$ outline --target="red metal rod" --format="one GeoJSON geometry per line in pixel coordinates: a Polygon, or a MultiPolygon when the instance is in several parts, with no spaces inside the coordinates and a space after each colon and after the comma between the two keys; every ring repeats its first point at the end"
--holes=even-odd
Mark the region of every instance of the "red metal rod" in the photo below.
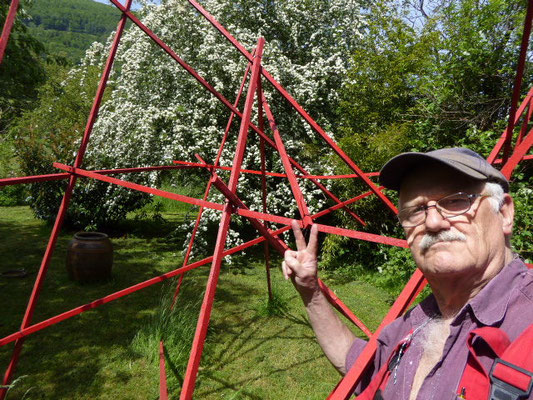
{"type": "MultiPolygon", "coordinates": [[[[341,203],[340,199],[338,198],[331,192],[321,183],[314,179],[310,180],[325,194],[337,203],[341,203]]],[[[347,207],[342,207],[349,215],[360,223],[364,226],[366,226],[366,224],[357,214],[347,207]]],[[[268,102],[266,98],[263,93],[262,97],[262,101],[265,107],[265,110],[268,110],[268,114],[272,115],[272,122],[275,124],[268,102]]],[[[290,163],[296,167],[299,171],[307,175],[307,171],[300,165],[290,158],[289,159],[290,163]]]]}
{"type": "Polygon", "coordinates": [[[511,144],[515,123],[515,115],[520,96],[523,75],[528,48],[533,16],[533,1],[528,1],[528,5],[525,19],[519,58],[512,96],[508,125],[507,125],[505,141],[503,147],[503,163],[506,163],[510,154],[511,148],[511,144]]]}
{"type": "MultiPolygon", "coordinates": [[[[267,214],[267,194],[266,171],[266,159],[264,139],[260,136],[259,137],[260,160],[261,176],[262,206],[263,212],[267,214]]],[[[270,272],[270,251],[269,242],[265,240],[264,245],[265,269],[267,285],[267,289],[269,301],[273,301],[273,296],[270,272]]],[[[263,96],[261,80],[258,80],[257,97],[258,119],[258,125],[260,130],[264,132],[265,128],[262,102],[263,96]]],[[[263,225],[265,229],[269,230],[269,225],[267,221],[263,221],[263,225]]]]}
{"type": "Polygon", "coordinates": [[[163,341],[160,341],[159,346],[160,373],[160,389],[159,394],[160,392],[159,400],[168,400],[168,393],[167,382],[165,362],[164,348],[164,344],[163,341]]]}
{"type": "MultiPolygon", "coordinates": [[[[0,339],[0,347],[36,332],[86,311],[96,308],[99,306],[115,300],[137,291],[166,280],[213,261],[213,255],[204,259],[153,278],[147,280],[116,292],[87,304],[78,307],[30,326],[17,332],[0,339]]],[[[224,257],[238,252],[268,239],[264,235],[223,252],[224,257]]],[[[269,232],[268,235],[277,236],[291,229],[290,226],[286,226],[273,232],[269,232]]],[[[344,203],[350,204],[364,197],[372,195],[372,191],[351,199],[344,203]]],[[[317,218],[328,213],[328,210],[324,210],[316,214],[312,218],[317,218]]],[[[343,204],[330,207],[332,209],[339,209],[343,204]]]]}
{"type": "Polygon", "coordinates": [[[527,112],[524,117],[520,131],[515,145],[515,149],[522,142],[523,138],[526,133],[528,125],[531,120],[533,109],[532,105],[530,100],[527,106],[527,112]]]}
{"type": "MultiPolygon", "coordinates": [[[[30,297],[21,326],[21,330],[29,326],[31,322],[35,308],[49,265],[63,221],[67,211],[71,196],[76,180],[76,176],[71,176],[56,218],[54,226],[30,297]]],[[[118,24],[117,29],[105,67],[103,72],[86,126],[82,140],[75,161],[75,167],[79,167],[82,162],[90,136],[100,105],[113,62],[127,18],[123,15],[118,24]]],[[[15,369],[23,346],[23,339],[16,341],[12,357],[4,376],[3,382],[3,386],[7,386],[11,381],[15,369]]],[[[0,400],[4,399],[7,392],[7,389],[0,389],[0,400]]],[[[133,0],[127,0],[126,8],[128,11],[133,0]]]]}
{"type": "Polygon", "coordinates": [[[224,207],[222,204],[215,203],[194,198],[187,196],[165,191],[126,181],[104,175],[94,172],[86,170],[80,168],[76,168],[59,163],[53,163],[54,167],[68,171],[76,175],[88,177],[110,183],[151,194],[199,206],[202,206],[222,211],[224,207]]]}
{"type": "Polygon", "coordinates": [[[331,304],[341,313],[348,319],[352,321],[367,337],[371,337],[372,333],[368,327],[345,305],[340,300],[332,290],[328,287],[319,279],[318,282],[321,289],[330,304],[331,304]]]}
{"type": "Polygon", "coordinates": [[[369,233],[363,232],[342,228],[319,224],[318,224],[318,230],[321,232],[339,235],[372,242],[390,245],[399,247],[408,248],[406,240],[388,237],[369,233]]]}
{"type": "MultiPolygon", "coordinates": [[[[294,175],[299,179],[355,179],[360,178],[355,174],[333,175],[310,175],[307,174],[303,175],[294,175]]],[[[194,167],[199,167],[209,169],[213,168],[222,170],[231,171],[231,167],[221,166],[206,163],[206,164],[175,160],[173,163],[178,164],[194,167]]],[[[283,178],[287,178],[287,175],[283,173],[278,173],[266,171],[264,175],[275,177],[283,178]]],[[[262,171],[259,170],[241,169],[241,173],[245,173],[257,175],[262,175],[262,171]]],[[[369,177],[379,176],[379,172],[372,172],[364,174],[369,177]]],[[[260,135],[261,140],[265,139],[260,135]]]]}
{"type": "Polygon", "coordinates": [[[10,7],[3,27],[2,32],[0,39],[0,64],[2,63],[5,52],[9,39],[19,5],[19,0],[11,0],[10,7]]]}
{"type": "Polygon", "coordinates": [[[0,179],[0,187],[5,186],[11,185],[32,183],[39,182],[67,179],[71,176],[67,173],[59,173],[57,174],[51,174],[31,176],[17,177],[8,178],[0,179]]]}
{"type": "MultiPolygon", "coordinates": [[[[522,159],[521,161],[531,160],[533,159],[533,155],[525,155],[522,159]]],[[[493,164],[500,164],[502,163],[502,159],[498,159],[494,160],[493,164]]]]}
{"type": "MultiPolygon", "coordinates": [[[[204,208],[200,206],[197,216],[186,252],[184,259],[183,266],[188,264],[190,256],[199,225],[203,214],[204,208]]],[[[232,112],[230,116],[220,145],[217,154],[213,167],[218,167],[220,160],[235,114],[232,112]]],[[[238,92],[234,104],[235,108],[238,105],[250,70],[250,65],[248,64],[246,69],[238,92]]],[[[173,309],[183,281],[184,275],[180,276],[172,301],[171,309],[173,309]]],[[[206,201],[209,195],[211,187],[211,180],[208,181],[204,194],[203,200],[206,201]]]]}
{"type": "Polygon", "coordinates": [[[417,269],[408,282],[400,295],[396,300],[379,327],[373,335],[356,361],[354,365],[347,373],[327,399],[330,400],[345,400],[351,397],[364,372],[373,360],[377,347],[377,339],[382,329],[406,311],[426,284],[423,274],[417,269]]]}
{"type": "MultiPolygon", "coordinates": [[[[200,313],[190,356],[185,375],[180,398],[182,400],[191,400],[193,394],[208,327],[217,286],[221,263],[223,259],[222,255],[224,248],[231,219],[232,209],[231,203],[227,201],[221,220],[217,237],[212,265],[200,313]]],[[[229,187],[232,193],[236,192],[240,170],[244,156],[250,123],[250,119],[253,105],[254,97],[260,75],[261,65],[261,58],[263,53],[264,39],[259,38],[254,58],[252,61],[252,71],[237,143],[237,146],[233,162],[234,168],[231,173],[229,183],[229,187]]]]}
{"type": "Polygon", "coordinates": [[[518,146],[503,167],[501,171],[506,178],[510,179],[513,171],[521,160],[522,160],[533,144],[533,128],[518,146]]]}
{"type": "MultiPolygon", "coordinates": [[[[33,183],[40,182],[67,179],[70,177],[70,173],[61,173],[57,174],[50,174],[30,176],[7,178],[0,179],[0,187],[9,185],[33,183]]],[[[182,165],[176,166],[156,166],[150,167],[128,168],[116,169],[98,170],[92,171],[101,174],[111,174],[134,173],[147,171],[177,169],[190,168],[193,167],[182,165]]]]}
{"type": "MultiPolygon", "coordinates": [[[[344,152],[325,132],[297,102],[263,67],[262,74],[289,103],[304,119],[326,142],[345,163],[351,168],[384,203],[392,211],[396,214],[398,209],[395,206],[381,191],[377,190],[377,186],[365,176],[365,175],[359,168],[344,152]]],[[[188,0],[191,5],[201,14],[238,50],[251,62],[252,56],[226,29],[195,0],[188,0]]]]}
{"type": "MultiPolygon", "coordinates": [[[[487,160],[490,164],[494,163],[496,158],[500,152],[504,143],[506,138],[506,134],[507,130],[505,130],[500,137],[497,143],[491,152],[487,160]]],[[[528,92],[526,96],[515,115],[514,121],[514,125],[518,124],[519,119],[524,112],[527,106],[530,102],[533,96],[533,87],[528,92]]]]}
{"type": "Polygon", "coordinates": [[[263,95],[261,99],[271,129],[273,133],[277,149],[281,158],[284,169],[287,175],[292,192],[297,204],[297,206],[304,224],[304,228],[307,228],[312,221],[309,217],[309,211],[302,192],[298,184],[283,142],[279,133],[274,117],[266,100],[263,95]]]}

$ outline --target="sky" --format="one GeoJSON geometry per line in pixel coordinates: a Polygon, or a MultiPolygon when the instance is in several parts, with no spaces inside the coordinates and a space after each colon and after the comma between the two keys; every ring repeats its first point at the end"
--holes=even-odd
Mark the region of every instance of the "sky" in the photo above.
{"type": "MultiPolygon", "coordinates": [[[[112,3],[108,0],[91,0],[94,1],[105,4],[112,5],[112,3]]],[[[136,10],[140,8],[140,6],[138,2],[134,1],[132,7],[133,10],[136,10]]],[[[118,0],[123,4],[125,4],[125,0],[118,0]]]]}

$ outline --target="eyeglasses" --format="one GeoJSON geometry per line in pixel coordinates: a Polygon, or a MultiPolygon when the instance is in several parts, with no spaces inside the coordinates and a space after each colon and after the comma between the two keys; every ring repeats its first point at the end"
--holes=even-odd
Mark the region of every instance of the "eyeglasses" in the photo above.
{"type": "Polygon", "coordinates": [[[411,228],[422,224],[425,222],[427,215],[427,210],[432,207],[434,207],[444,219],[449,219],[466,213],[478,197],[490,197],[490,195],[474,194],[468,194],[463,192],[459,192],[440,199],[433,205],[422,205],[410,207],[407,207],[399,211],[397,217],[399,221],[404,228],[411,228]]]}

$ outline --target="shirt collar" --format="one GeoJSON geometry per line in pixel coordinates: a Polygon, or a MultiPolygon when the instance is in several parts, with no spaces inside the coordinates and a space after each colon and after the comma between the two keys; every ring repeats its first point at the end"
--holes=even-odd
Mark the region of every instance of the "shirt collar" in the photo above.
{"type": "Polygon", "coordinates": [[[528,268],[521,259],[516,258],[505,267],[476,295],[465,308],[469,307],[472,311],[476,319],[482,324],[488,326],[493,326],[499,324],[504,318],[508,305],[513,290],[519,290],[518,286],[528,268]]]}

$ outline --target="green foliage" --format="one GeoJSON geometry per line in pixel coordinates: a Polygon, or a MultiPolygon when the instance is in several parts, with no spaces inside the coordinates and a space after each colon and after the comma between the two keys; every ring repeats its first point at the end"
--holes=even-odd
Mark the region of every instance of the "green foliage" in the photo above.
{"type": "MultiPolygon", "coordinates": [[[[0,137],[5,137],[8,125],[21,114],[22,110],[30,108],[35,100],[37,94],[36,89],[45,79],[44,68],[41,57],[44,53],[44,46],[28,32],[27,28],[17,18],[14,23],[7,47],[5,51],[4,58],[0,66],[0,137]]],[[[4,25],[9,7],[9,2],[1,1],[0,6],[0,26],[4,25]]],[[[24,13],[25,1],[19,8],[19,14],[24,13]]]]}
{"type": "MultiPolygon", "coordinates": [[[[85,74],[77,73],[57,64],[51,64],[47,66],[48,81],[39,88],[39,103],[35,109],[25,112],[12,128],[11,133],[16,144],[16,154],[20,161],[22,171],[27,175],[35,175],[61,172],[52,166],[54,162],[72,165],[80,143],[91,107],[100,72],[96,67],[89,67],[85,74]]],[[[117,205],[112,212],[100,212],[103,206],[102,198],[108,195],[110,189],[108,184],[96,181],[90,181],[79,179],[68,211],[66,222],[81,228],[89,227],[93,229],[107,225],[124,218],[128,212],[142,206],[149,198],[140,192],[126,200],[116,197],[117,205]]],[[[50,222],[54,220],[66,186],[66,180],[31,184],[29,202],[37,217],[50,222]]]]}
{"type": "Polygon", "coordinates": [[[511,186],[511,192],[513,196],[515,204],[515,216],[512,242],[513,250],[516,252],[529,263],[533,263],[533,178],[531,174],[532,170],[530,167],[529,170],[519,172],[514,174],[518,176],[522,175],[522,180],[518,182],[513,182],[511,186]]]}
{"type": "Polygon", "coordinates": [[[116,7],[86,0],[64,0],[60,1],[50,0],[38,0],[33,3],[23,21],[28,28],[30,33],[39,38],[44,43],[48,53],[60,55],[66,58],[72,63],[76,63],[82,58],[85,51],[94,41],[105,42],[107,37],[116,27],[121,14],[116,7]]]}
{"type": "MultiPolygon", "coordinates": [[[[443,3],[433,10],[422,13],[406,3],[401,7],[395,2],[385,0],[370,6],[364,38],[356,44],[352,57],[352,65],[343,89],[339,113],[342,123],[337,136],[344,149],[364,171],[378,171],[389,158],[403,151],[424,151],[443,147],[466,146],[487,157],[505,126],[516,67],[526,4],[513,0],[466,0],[443,3]]],[[[325,242],[324,268],[341,268],[348,263],[356,263],[354,274],[369,270],[377,283],[394,291],[396,282],[405,282],[413,268],[407,252],[385,247],[376,252],[376,245],[346,244],[340,239],[328,237],[325,242]]],[[[381,202],[373,198],[358,203],[354,209],[373,223],[365,228],[355,225],[347,216],[341,216],[342,224],[389,236],[402,237],[403,233],[390,212],[384,212],[381,202]]],[[[528,174],[516,174],[515,180],[517,211],[514,245],[524,257],[530,257],[530,245],[531,217],[528,210],[528,174]]],[[[336,189],[348,199],[367,189],[360,183],[336,182],[336,189]]],[[[346,173],[348,168],[333,160],[338,173],[346,173]]],[[[531,87],[531,78],[526,72],[523,88],[531,87]]]]}

